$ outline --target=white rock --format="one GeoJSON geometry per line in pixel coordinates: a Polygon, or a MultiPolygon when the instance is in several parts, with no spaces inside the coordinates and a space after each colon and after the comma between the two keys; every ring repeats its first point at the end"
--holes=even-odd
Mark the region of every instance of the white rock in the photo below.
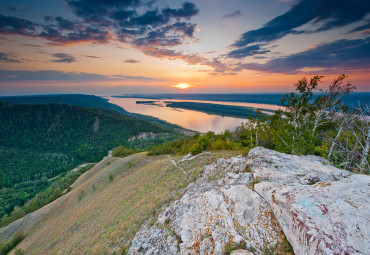
{"type": "Polygon", "coordinates": [[[133,241],[129,253],[134,254],[222,254],[226,243],[230,242],[239,243],[244,242],[247,248],[263,249],[267,245],[271,246],[282,239],[281,229],[276,220],[268,203],[256,193],[246,186],[250,181],[251,173],[241,173],[240,171],[245,168],[245,157],[236,157],[229,159],[219,159],[217,163],[206,166],[203,176],[190,188],[180,200],[175,202],[160,214],[157,221],[158,225],[150,228],[144,225],[133,241]],[[208,181],[208,177],[215,173],[230,171],[219,181],[208,181]],[[176,253],[168,253],[168,247],[173,247],[178,244],[178,249],[176,253]],[[177,242],[164,238],[172,232],[172,236],[176,236],[177,242]],[[154,245],[155,249],[147,245],[148,240],[154,245]],[[157,247],[166,247],[164,251],[159,251],[157,247]],[[171,231],[164,231],[160,229],[171,229],[171,231]]]}
{"type": "Polygon", "coordinates": [[[251,150],[249,160],[253,159],[252,166],[254,177],[264,181],[255,185],[255,191],[267,200],[272,207],[275,215],[288,239],[292,245],[296,254],[370,254],[370,176],[357,175],[336,168],[327,163],[324,159],[312,156],[305,156],[301,157],[279,153],[259,147],[251,150]],[[310,183],[314,185],[302,185],[310,183]]]}

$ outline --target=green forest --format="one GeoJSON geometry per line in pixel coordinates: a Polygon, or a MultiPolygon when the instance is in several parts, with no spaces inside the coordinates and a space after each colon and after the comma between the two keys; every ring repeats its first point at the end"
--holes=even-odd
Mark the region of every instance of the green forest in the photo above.
{"type": "Polygon", "coordinates": [[[148,145],[183,138],[182,134],[175,129],[117,112],[94,108],[86,108],[72,105],[58,104],[22,104],[0,103],[0,190],[0,219],[3,215],[11,213],[15,206],[21,206],[38,193],[48,187],[46,180],[72,169],[82,163],[87,162],[97,162],[107,155],[108,151],[120,145],[130,148],[145,149],[148,145]],[[142,142],[138,139],[131,142],[127,140],[143,132],[151,132],[157,135],[152,139],[142,142]]]}

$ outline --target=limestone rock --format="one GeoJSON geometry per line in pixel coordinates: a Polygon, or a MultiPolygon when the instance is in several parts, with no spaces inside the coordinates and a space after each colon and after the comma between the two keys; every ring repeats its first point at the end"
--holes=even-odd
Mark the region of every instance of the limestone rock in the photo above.
{"type": "MultiPolygon", "coordinates": [[[[156,225],[151,227],[144,225],[134,239],[129,250],[129,254],[222,254],[226,243],[230,242],[237,243],[243,242],[249,248],[263,249],[266,245],[270,246],[282,239],[282,232],[267,202],[247,186],[251,180],[251,173],[241,172],[246,166],[245,158],[240,156],[229,159],[219,159],[217,163],[206,166],[202,176],[189,189],[181,199],[175,202],[159,215],[156,225]],[[213,181],[209,181],[213,175],[220,172],[226,174],[223,178],[213,181]],[[176,253],[173,247],[177,247],[176,253]]],[[[235,253],[239,254],[249,254],[247,253],[235,253]]]]}
{"type": "Polygon", "coordinates": [[[279,153],[259,147],[250,151],[249,158],[254,177],[261,179],[261,183],[255,185],[255,191],[268,201],[285,234],[292,245],[296,254],[370,254],[370,176],[358,175],[335,168],[322,158],[311,156],[296,156],[279,153]]]}
{"type": "MultiPolygon", "coordinates": [[[[132,242],[129,254],[223,254],[226,243],[245,243],[245,249],[231,252],[232,255],[249,254],[249,248],[255,254],[262,254],[262,250],[267,246],[271,247],[283,238],[282,230],[291,244],[296,254],[370,254],[370,176],[358,175],[335,168],[325,159],[314,156],[294,156],[258,147],[251,150],[247,159],[241,156],[228,159],[219,159],[216,163],[206,166],[201,176],[196,182],[189,185],[183,197],[173,203],[161,213],[153,226],[143,225],[132,242]],[[256,184],[250,185],[252,179],[256,184]]],[[[192,156],[188,155],[182,159],[185,161],[192,156]]]]}

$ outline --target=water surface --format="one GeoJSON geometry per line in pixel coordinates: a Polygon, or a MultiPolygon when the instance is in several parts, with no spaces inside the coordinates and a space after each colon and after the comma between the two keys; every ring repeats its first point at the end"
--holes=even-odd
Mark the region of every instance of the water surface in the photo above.
{"type": "MultiPolygon", "coordinates": [[[[136,101],[146,101],[139,98],[123,98],[107,97],[110,103],[120,106],[129,112],[142,114],[152,116],[166,121],[170,123],[179,125],[185,128],[201,132],[205,132],[212,131],[218,133],[222,132],[227,129],[229,130],[233,130],[242,123],[244,123],[248,120],[245,119],[212,115],[196,111],[166,107],[165,104],[156,105],[146,104],[136,104],[136,101]]],[[[184,100],[188,102],[193,100],[184,100]]],[[[170,101],[167,98],[166,101],[170,101]]],[[[178,99],[173,101],[179,101],[178,99]]]]}

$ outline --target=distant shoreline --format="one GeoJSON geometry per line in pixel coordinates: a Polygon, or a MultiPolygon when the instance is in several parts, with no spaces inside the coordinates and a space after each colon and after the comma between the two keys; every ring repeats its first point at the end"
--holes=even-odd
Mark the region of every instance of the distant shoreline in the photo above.
{"type": "MultiPolygon", "coordinates": [[[[251,103],[272,105],[281,106],[281,100],[286,93],[275,92],[277,93],[261,93],[239,94],[132,94],[112,96],[118,98],[136,98],[140,99],[161,100],[171,99],[182,100],[212,101],[237,103],[235,102],[244,103],[251,103]]],[[[343,103],[348,106],[357,106],[358,102],[370,104],[370,92],[355,92],[343,98],[343,103]]],[[[314,95],[318,95],[321,93],[314,93],[314,95]]]]}

